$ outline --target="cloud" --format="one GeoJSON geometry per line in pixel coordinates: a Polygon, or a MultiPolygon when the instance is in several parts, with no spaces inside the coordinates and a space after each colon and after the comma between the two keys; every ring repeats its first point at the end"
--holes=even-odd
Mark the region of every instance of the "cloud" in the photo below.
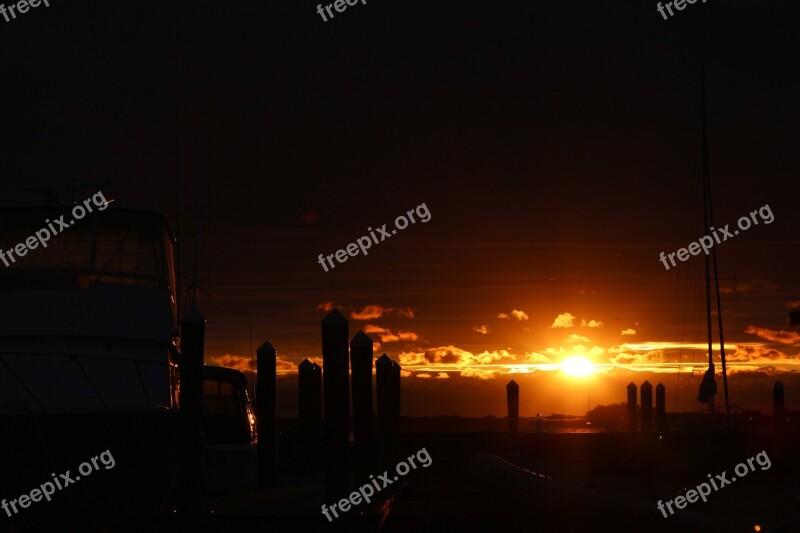
{"type": "Polygon", "coordinates": [[[489,333],[489,329],[487,325],[481,325],[481,326],[471,328],[475,331],[484,335],[488,334],[489,333]]]}
{"type": "Polygon", "coordinates": [[[624,336],[632,336],[637,334],[636,330],[629,328],[626,329],[621,331],[621,335],[624,336]]]}
{"type": "Polygon", "coordinates": [[[437,379],[448,379],[451,377],[445,372],[439,372],[437,376],[437,379]]]}
{"type": "Polygon", "coordinates": [[[590,320],[587,324],[586,320],[582,320],[581,323],[581,327],[598,328],[602,327],[603,323],[600,321],[590,320]]]}
{"type": "Polygon", "coordinates": [[[755,335],[763,339],[784,344],[788,344],[792,345],[800,343],[800,333],[780,330],[772,330],[770,329],[757,327],[749,324],[744,333],[755,335]]]}
{"type": "Polygon", "coordinates": [[[574,327],[574,322],[577,318],[570,313],[566,312],[558,315],[554,321],[550,328],[570,328],[574,327]]]}
{"type": "Polygon", "coordinates": [[[572,343],[584,342],[587,343],[591,340],[581,335],[576,334],[572,334],[565,339],[565,342],[572,343]]]}
{"type": "Polygon", "coordinates": [[[425,352],[403,352],[399,354],[399,363],[403,366],[418,366],[442,364],[456,367],[492,364],[501,361],[515,361],[515,356],[506,350],[485,351],[476,354],[450,345],[425,349],[425,352]]]}
{"type": "Polygon", "coordinates": [[[318,310],[322,310],[326,312],[329,312],[333,310],[335,306],[334,307],[334,302],[330,300],[321,303],[317,305],[316,309],[318,310]]]}
{"type": "Polygon", "coordinates": [[[795,308],[800,307],[800,300],[793,300],[784,305],[789,308],[795,308]]]}
{"type": "MultiPolygon", "coordinates": [[[[250,356],[244,356],[228,354],[210,357],[210,364],[234,369],[243,372],[251,372],[255,373],[255,359],[251,360],[250,356]]],[[[297,364],[285,359],[281,356],[276,357],[276,374],[289,374],[297,372],[297,364]]]]}
{"type": "Polygon", "coordinates": [[[726,358],[730,361],[743,362],[753,362],[774,361],[790,359],[794,359],[794,356],[789,356],[777,350],[761,345],[738,345],[733,354],[726,354],[726,358]]]}
{"type": "Polygon", "coordinates": [[[373,341],[373,352],[380,352],[382,345],[381,343],[377,341],[373,341]]]}
{"type": "Polygon", "coordinates": [[[520,310],[512,310],[511,315],[515,320],[522,321],[527,320],[529,319],[528,315],[524,312],[520,310]]]}
{"type": "Polygon", "coordinates": [[[388,315],[401,316],[411,319],[416,318],[413,311],[410,307],[401,308],[385,307],[378,305],[367,305],[360,311],[354,311],[349,314],[353,319],[360,320],[367,320],[379,318],[384,314],[388,315]]]}
{"type": "Polygon", "coordinates": [[[415,374],[415,377],[419,378],[428,379],[432,377],[431,374],[425,373],[418,373],[420,374],[415,374]]]}
{"type": "Polygon", "coordinates": [[[502,313],[498,314],[496,318],[503,319],[514,319],[518,321],[524,321],[529,319],[529,317],[524,311],[513,309],[510,314],[502,313]]]}
{"type": "Polygon", "coordinates": [[[401,368],[401,377],[412,377],[413,375],[413,373],[412,372],[401,368]]]}
{"type": "Polygon", "coordinates": [[[625,366],[626,365],[654,363],[659,363],[664,361],[664,353],[659,350],[643,353],[637,353],[621,352],[609,360],[612,364],[625,366]]]}
{"type": "Polygon", "coordinates": [[[739,281],[733,288],[729,287],[720,288],[720,292],[728,294],[733,293],[761,293],[772,292],[778,288],[778,284],[770,280],[762,279],[757,279],[750,281],[739,281]]]}
{"type": "Polygon", "coordinates": [[[401,341],[408,341],[412,342],[416,341],[420,338],[416,333],[410,332],[399,332],[395,334],[388,329],[372,324],[368,324],[362,329],[366,333],[377,333],[380,337],[381,342],[385,343],[401,341]]]}
{"type": "Polygon", "coordinates": [[[559,360],[565,357],[574,356],[583,356],[589,358],[596,358],[606,353],[605,349],[596,345],[589,349],[582,345],[578,344],[568,348],[560,347],[557,349],[550,347],[545,350],[546,353],[552,356],[551,359],[559,360]]]}
{"type": "Polygon", "coordinates": [[[524,355],[524,359],[526,363],[549,363],[551,359],[542,354],[535,352],[530,352],[525,354],[524,355]]]}
{"type": "Polygon", "coordinates": [[[488,380],[494,378],[497,372],[490,370],[485,370],[477,368],[467,368],[461,371],[461,377],[471,377],[483,380],[488,380]]]}

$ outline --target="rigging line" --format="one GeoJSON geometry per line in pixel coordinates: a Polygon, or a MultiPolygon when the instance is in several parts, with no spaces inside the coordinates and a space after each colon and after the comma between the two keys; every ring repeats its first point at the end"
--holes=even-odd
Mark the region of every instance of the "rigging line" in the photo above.
{"type": "Polygon", "coordinates": [[[257,402],[255,382],[255,370],[253,358],[252,332],[251,320],[248,316],[249,339],[250,347],[250,352],[251,372],[253,376],[253,401],[257,402]]]}
{"type": "MultiPolygon", "coordinates": [[[[730,407],[728,389],[726,361],[724,343],[724,336],[721,305],[721,298],[719,288],[719,282],[717,252],[717,248],[715,245],[712,249],[716,299],[720,345],[720,355],[722,370],[727,422],[730,426],[730,407]]],[[[708,220],[713,228],[713,206],[712,202],[708,154],[708,148],[705,116],[704,112],[703,119],[703,127],[704,149],[706,156],[704,161],[705,173],[705,178],[708,195],[707,200],[708,220]]],[[[711,327],[709,323],[709,331],[711,327]]]]}
{"type": "MultiPolygon", "coordinates": [[[[710,189],[709,176],[708,147],[706,126],[705,91],[705,66],[704,64],[701,75],[702,113],[702,148],[703,156],[702,160],[703,170],[704,196],[704,232],[709,229],[710,205],[710,189]]],[[[704,259],[706,287],[706,306],[708,349],[708,369],[701,385],[701,391],[703,391],[703,385],[707,385],[706,375],[713,384],[715,379],[714,374],[713,349],[713,335],[711,315],[711,294],[710,271],[710,258],[707,253],[704,259]]],[[[714,399],[715,391],[710,387],[704,390],[708,393],[709,412],[713,414],[714,410],[714,399]]]]}

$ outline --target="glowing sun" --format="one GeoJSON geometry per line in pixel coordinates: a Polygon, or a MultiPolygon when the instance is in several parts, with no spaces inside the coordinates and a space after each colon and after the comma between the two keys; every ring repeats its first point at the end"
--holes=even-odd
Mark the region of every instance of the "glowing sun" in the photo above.
{"type": "Polygon", "coordinates": [[[585,357],[577,356],[567,357],[561,364],[560,368],[564,374],[573,377],[585,377],[593,374],[597,371],[594,363],[585,357]]]}

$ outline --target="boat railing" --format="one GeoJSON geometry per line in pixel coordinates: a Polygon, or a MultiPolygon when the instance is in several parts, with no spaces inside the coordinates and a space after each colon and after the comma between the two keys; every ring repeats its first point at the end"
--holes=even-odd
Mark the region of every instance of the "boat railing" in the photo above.
{"type": "Polygon", "coordinates": [[[61,357],[69,359],[75,364],[105,409],[111,408],[106,400],[97,388],[78,358],[86,358],[132,362],[135,366],[139,384],[141,388],[148,406],[153,406],[141,369],[141,364],[160,366],[167,368],[178,368],[175,364],[169,361],[151,361],[122,356],[118,356],[54,353],[35,353],[15,351],[0,352],[0,363],[9,373],[25,390],[41,409],[46,409],[45,405],[7,362],[4,356],[49,357],[61,357]]]}

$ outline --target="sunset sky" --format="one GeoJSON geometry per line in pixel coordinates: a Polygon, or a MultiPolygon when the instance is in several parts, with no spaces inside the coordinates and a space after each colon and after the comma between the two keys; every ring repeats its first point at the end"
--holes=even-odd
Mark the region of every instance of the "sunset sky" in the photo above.
{"type": "Polygon", "coordinates": [[[731,400],[744,408],[768,410],[775,379],[787,384],[787,409],[800,409],[800,328],[787,324],[788,311],[800,305],[798,198],[798,73],[795,19],[787,14],[788,2],[716,1],[695,5],[664,22],[652,2],[625,5],[591,2],[438,3],[370,1],[323,23],[313,2],[203,2],[177,4],[137,2],[57,2],[0,27],[3,98],[3,204],[38,201],[37,184],[108,179],[101,190],[119,206],[161,210],[175,223],[176,145],[183,184],[184,273],[188,275],[197,230],[191,208],[203,207],[198,272],[205,277],[199,307],[207,319],[206,363],[249,369],[251,351],[266,339],[279,351],[279,416],[296,414],[296,365],[306,357],[321,363],[320,320],[335,307],[349,319],[350,338],[360,329],[403,368],[403,415],[505,415],[505,384],[512,378],[520,384],[521,414],[584,413],[588,405],[622,402],[628,381],[666,384],[669,410],[695,411],[697,389],[707,364],[703,254],[665,271],[658,254],[675,252],[707,233],[702,224],[700,74],[703,61],[707,69],[707,113],[715,224],[719,228],[767,204],[775,217],[717,245],[731,400]],[[316,259],[341,249],[424,202],[431,214],[326,273],[316,259]],[[586,377],[565,376],[560,363],[576,355],[594,362],[596,372],[586,377]]]}

